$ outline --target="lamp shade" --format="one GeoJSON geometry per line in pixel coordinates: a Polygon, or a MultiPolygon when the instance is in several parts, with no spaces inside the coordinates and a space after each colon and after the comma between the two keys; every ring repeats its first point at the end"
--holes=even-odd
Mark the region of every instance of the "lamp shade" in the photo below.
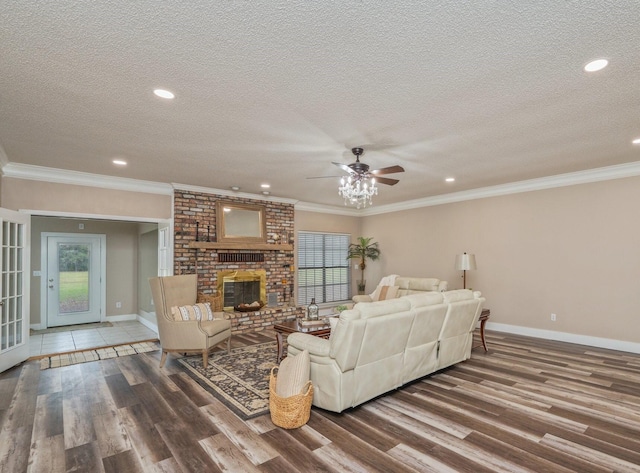
{"type": "Polygon", "coordinates": [[[469,254],[465,253],[457,255],[456,256],[455,268],[458,270],[474,270],[477,268],[474,254],[469,254]]]}

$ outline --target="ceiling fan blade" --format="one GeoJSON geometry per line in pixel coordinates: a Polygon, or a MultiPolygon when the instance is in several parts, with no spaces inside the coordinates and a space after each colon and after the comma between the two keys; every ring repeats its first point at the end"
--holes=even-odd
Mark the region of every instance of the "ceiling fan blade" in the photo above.
{"type": "Polygon", "coordinates": [[[396,184],[400,181],[398,179],[394,179],[374,176],[376,183],[391,185],[391,186],[396,184]]]}
{"type": "Polygon", "coordinates": [[[390,174],[394,173],[405,172],[404,168],[398,165],[394,165],[396,166],[391,166],[371,171],[370,170],[371,174],[376,175],[390,174]]]}
{"type": "Polygon", "coordinates": [[[320,176],[306,177],[306,179],[315,179],[332,178],[339,178],[344,176],[339,176],[335,175],[337,176],[320,176]]]}
{"type": "Polygon", "coordinates": [[[345,171],[350,173],[354,171],[347,165],[341,163],[333,162],[331,163],[339,167],[345,171]]]}

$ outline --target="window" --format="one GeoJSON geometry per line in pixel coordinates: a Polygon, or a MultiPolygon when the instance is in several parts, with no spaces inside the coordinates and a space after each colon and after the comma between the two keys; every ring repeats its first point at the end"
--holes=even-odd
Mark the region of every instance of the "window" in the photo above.
{"type": "Polygon", "coordinates": [[[342,234],[330,234],[306,232],[298,232],[298,305],[308,305],[314,297],[317,303],[324,303],[349,300],[350,291],[350,266],[347,257],[350,240],[350,235],[342,234]]]}

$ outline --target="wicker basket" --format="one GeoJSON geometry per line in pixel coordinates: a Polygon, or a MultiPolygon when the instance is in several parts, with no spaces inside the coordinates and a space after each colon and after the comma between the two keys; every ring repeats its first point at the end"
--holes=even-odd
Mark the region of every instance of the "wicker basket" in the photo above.
{"type": "Polygon", "coordinates": [[[278,395],[276,391],[277,374],[275,372],[277,366],[272,368],[270,378],[270,394],[269,403],[271,418],[273,423],[278,426],[287,429],[299,428],[307,423],[310,417],[311,406],[313,397],[313,385],[309,380],[303,389],[303,393],[284,398],[278,395]]]}
{"type": "Polygon", "coordinates": [[[222,296],[210,294],[198,293],[197,300],[198,303],[210,303],[210,306],[213,312],[220,312],[223,310],[222,301],[222,296]]]}

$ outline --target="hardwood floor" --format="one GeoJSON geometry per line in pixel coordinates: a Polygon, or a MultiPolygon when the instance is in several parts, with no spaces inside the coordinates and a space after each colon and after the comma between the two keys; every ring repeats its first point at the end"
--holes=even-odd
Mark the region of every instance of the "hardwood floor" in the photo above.
{"type": "MultiPolygon", "coordinates": [[[[159,352],[155,352],[41,371],[37,362],[29,362],[0,375],[0,472],[221,472],[408,472],[640,472],[640,355],[488,332],[489,353],[476,347],[471,359],[339,415],[314,408],[309,423],[301,429],[285,430],[273,426],[268,415],[244,422],[184,373],[171,358],[164,369],[158,368],[159,352]]],[[[235,347],[274,339],[272,332],[233,339],[235,347]]]]}

